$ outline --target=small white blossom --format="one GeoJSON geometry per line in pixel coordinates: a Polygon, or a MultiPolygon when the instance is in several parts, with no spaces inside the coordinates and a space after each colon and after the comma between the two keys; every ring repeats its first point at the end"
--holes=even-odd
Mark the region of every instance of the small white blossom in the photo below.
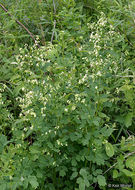
{"type": "Polygon", "coordinates": [[[68,109],[66,108],[63,110],[66,112],[68,112],[68,109]]]}
{"type": "Polygon", "coordinates": [[[24,179],[21,175],[21,180],[23,183],[24,179]]]}

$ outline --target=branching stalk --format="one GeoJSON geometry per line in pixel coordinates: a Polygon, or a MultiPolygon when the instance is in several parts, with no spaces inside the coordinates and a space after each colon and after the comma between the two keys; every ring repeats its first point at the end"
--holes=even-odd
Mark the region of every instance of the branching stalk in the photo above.
{"type": "MultiPolygon", "coordinates": [[[[54,32],[56,25],[56,20],[54,20],[54,25],[52,34],[51,38],[51,42],[52,44],[53,40],[55,32],[54,32]]],[[[55,0],[53,0],[54,13],[55,16],[56,13],[56,9],[55,0]]]]}
{"type": "MultiPolygon", "coordinates": [[[[20,25],[21,27],[25,29],[32,39],[33,39],[34,43],[36,43],[39,48],[41,46],[38,44],[37,43],[34,36],[29,30],[25,25],[24,27],[24,23],[23,25],[19,20],[15,19],[16,23],[20,25]]],[[[5,7],[1,4],[0,5],[0,6],[11,18],[12,16],[5,7]]]]}
{"type": "MultiPolygon", "coordinates": [[[[106,170],[103,174],[104,175],[118,164],[118,162],[115,163],[106,170]]],[[[130,153],[129,153],[124,156],[125,159],[128,158],[128,157],[133,155],[134,153],[135,155],[135,151],[134,151],[130,153]]],[[[93,184],[90,184],[91,187],[94,183],[91,183],[93,184]]]]}

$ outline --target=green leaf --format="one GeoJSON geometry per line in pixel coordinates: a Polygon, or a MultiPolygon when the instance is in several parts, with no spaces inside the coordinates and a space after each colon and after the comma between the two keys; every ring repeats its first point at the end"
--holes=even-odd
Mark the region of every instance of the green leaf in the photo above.
{"type": "Polygon", "coordinates": [[[77,183],[79,184],[79,190],[85,190],[85,184],[84,180],[80,177],[77,179],[77,183]]]}
{"type": "Polygon", "coordinates": [[[7,142],[7,137],[4,135],[0,135],[0,142],[4,147],[6,145],[8,141],[7,142]]]}
{"type": "Polygon", "coordinates": [[[133,156],[129,158],[126,160],[126,167],[131,169],[135,171],[135,156],[133,156]]]}
{"type": "Polygon", "coordinates": [[[95,120],[93,121],[94,125],[98,127],[99,125],[99,121],[95,120]]]}
{"type": "Polygon", "coordinates": [[[29,176],[28,179],[29,182],[34,189],[36,189],[39,185],[37,181],[37,180],[36,176],[29,176]]]}
{"type": "Polygon", "coordinates": [[[90,184],[87,178],[84,179],[85,185],[87,187],[89,187],[90,184]]]}
{"type": "Polygon", "coordinates": [[[118,171],[117,170],[113,170],[113,178],[117,178],[118,176],[118,171]]]}
{"type": "Polygon", "coordinates": [[[40,153],[40,150],[38,146],[30,146],[30,149],[29,147],[31,154],[36,154],[40,153]]]}
{"type": "Polygon", "coordinates": [[[112,143],[111,145],[108,141],[105,145],[106,154],[110,157],[112,157],[114,154],[114,149],[112,145],[112,143]]]}
{"type": "Polygon", "coordinates": [[[59,175],[62,177],[64,177],[66,174],[65,170],[60,170],[59,175]]]}
{"type": "Polygon", "coordinates": [[[128,113],[125,118],[125,122],[124,122],[127,128],[132,125],[132,123],[133,113],[131,112],[132,113],[128,113]]]}
{"type": "Polygon", "coordinates": [[[20,79],[22,77],[20,75],[16,74],[17,75],[13,75],[10,79],[10,81],[15,81],[16,79],[20,79]]]}
{"type": "Polygon", "coordinates": [[[23,84],[22,84],[18,86],[13,90],[13,93],[16,97],[18,95],[21,90],[24,86],[23,84]]]}
{"type": "Polygon", "coordinates": [[[2,135],[0,135],[0,152],[1,154],[3,150],[5,145],[8,143],[7,138],[6,136],[2,135]]]}
{"type": "Polygon", "coordinates": [[[7,189],[7,185],[5,184],[1,184],[0,186],[0,190],[6,190],[7,189]]]}
{"type": "Polygon", "coordinates": [[[117,158],[118,165],[118,169],[121,170],[124,168],[124,163],[123,165],[124,161],[124,157],[125,156],[121,155],[117,158]]]}
{"type": "Polygon", "coordinates": [[[126,169],[123,169],[122,171],[125,175],[130,177],[135,176],[135,173],[132,172],[126,169]]]}
{"type": "Polygon", "coordinates": [[[73,172],[70,178],[71,180],[77,177],[78,173],[79,172],[73,172]]]}
{"type": "Polygon", "coordinates": [[[85,190],[85,183],[83,182],[82,181],[79,185],[79,190],[85,190]]]}
{"type": "Polygon", "coordinates": [[[104,176],[102,175],[98,175],[97,178],[98,184],[101,186],[105,186],[106,184],[106,180],[104,176]]]}
{"type": "Polygon", "coordinates": [[[43,178],[43,176],[42,171],[39,170],[41,169],[37,170],[36,169],[37,175],[36,174],[37,178],[43,178]]]}
{"type": "Polygon", "coordinates": [[[76,166],[77,165],[77,161],[74,159],[73,158],[71,162],[72,166],[76,166]]]}
{"type": "Polygon", "coordinates": [[[86,170],[82,168],[79,173],[81,173],[79,174],[83,176],[83,178],[87,178],[87,174],[86,170]]]}
{"type": "Polygon", "coordinates": [[[103,136],[108,137],[111,135],[114,130],[114,129],[110,127],[108,129],[106,126],[104,127],[100,130],[103,135],[103,136]]]}

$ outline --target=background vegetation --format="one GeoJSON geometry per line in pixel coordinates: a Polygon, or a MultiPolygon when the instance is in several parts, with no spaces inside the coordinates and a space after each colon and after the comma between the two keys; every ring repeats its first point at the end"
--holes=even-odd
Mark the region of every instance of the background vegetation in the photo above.
{"type": "Polygon", "coordinates": [[[46,0],[26,0],[22,1],[6,0],[0,0],[0,62],[1,66],[0,73],[0,190],[20,190],[27,189],[31,190],[35,189],[40,190],[73,190],[114,189],[113,185],[116,184],[119,189],[135,189],[135,93],[135,4],[134,0],[46,0]],[[9,11],[7,13],[3,8],[3,6],[9,11]],[[18,24],[19,20],[23,25],[18,24]],[[27,30],[32,33],[30,36],[27,30]]]}

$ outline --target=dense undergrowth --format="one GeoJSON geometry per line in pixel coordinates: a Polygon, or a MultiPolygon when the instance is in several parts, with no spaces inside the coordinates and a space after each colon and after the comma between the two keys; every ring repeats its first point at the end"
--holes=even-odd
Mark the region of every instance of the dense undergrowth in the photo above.
{"type": "Polygon", "coordinates": [[[1,19],[0,24],[0,62],[1,66],[0,73],[0,190],[31,190],[35,189],[42,190],[78,190],[107,189],[135,189],[135,141],[134,137],[135,131],[135,60],[134,56],[135,52],[135,0],[118,0],[114,1],[106,0],[79,0],[51,0],[41,1],[27,0],[23,1],[5,0],[0,2],[9,12],[12,16],[8,15],[1,7],[0,14],[1,19]],[[16,19],[22,22],[35,37],[35,42],[23,27],[16,23],[16,19]]]}

